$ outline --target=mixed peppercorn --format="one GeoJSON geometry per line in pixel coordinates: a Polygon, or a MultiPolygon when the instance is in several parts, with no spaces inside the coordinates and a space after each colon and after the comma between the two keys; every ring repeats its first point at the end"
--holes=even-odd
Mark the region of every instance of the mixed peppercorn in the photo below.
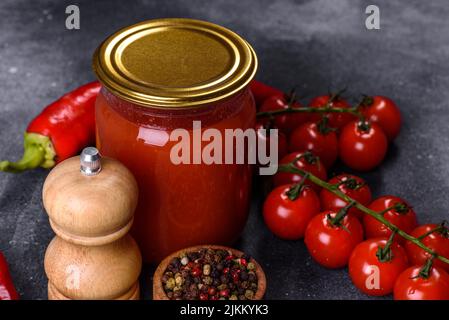
{"type": "Polygon", "coordinates": [[[250,256],[244,254],[239,257],[226,250],[203,249],[198,251],[184,253],[183,255],[173,258],[164,273],[161,280],[167,297],[172,300],[249,300],[253,299],[258,287],[258,281],[255,270],[256,266],[251,260],[250,256]]]}

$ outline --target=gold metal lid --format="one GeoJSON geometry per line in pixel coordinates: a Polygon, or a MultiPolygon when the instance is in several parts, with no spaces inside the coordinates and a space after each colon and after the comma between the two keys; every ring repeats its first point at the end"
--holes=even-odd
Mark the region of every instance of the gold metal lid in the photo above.
{"type": "Polygon", "coordinates": [[[257,68],[257,59],[254,51],[248,43],[237,34],[225,28],[212,23],[197,20],[195,19],[168,19],[149,20],[120,30],[106,39],[97,49],[93,58],[93,68],[98,78],[106,88],[122,99],[145,106],[165,108],[183,108],[196,106],[220,100],[233,94],[245,87],[253,77],[257,68]]]}

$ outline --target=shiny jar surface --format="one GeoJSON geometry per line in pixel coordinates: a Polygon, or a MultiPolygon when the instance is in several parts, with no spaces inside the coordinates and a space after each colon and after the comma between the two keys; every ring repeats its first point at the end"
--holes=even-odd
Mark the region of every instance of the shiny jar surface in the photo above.
{"type": "MultiPolygon", "coordinates": [[[[139,201],[131,234],[136,238],[146,262],[157,262],[176,250],[194,245],[209,244],[229,245],[238,239],[246,223],[250,202],[251,176],[251,167],[247,164],[173,164],[170,155],[172,147],[178,142],[169,140],[170,133],[178,127],[188,130],[190,139],[193,139],[192,121],[201,121],[201,132],[211,127],[219,130],[224,138],[224,129],[246,129],[255,127],[255,107],[253,98],[248,87],[223,100],[195,108],[183,109],[165,109],[145,107],[123,100],[103,88],[96,102],[97,145],[102,155],[117,159],[127,166],[135,176],[139,187],[139,201]]],[[[202,147],[208,143],[203,142],[202,147]]]]}

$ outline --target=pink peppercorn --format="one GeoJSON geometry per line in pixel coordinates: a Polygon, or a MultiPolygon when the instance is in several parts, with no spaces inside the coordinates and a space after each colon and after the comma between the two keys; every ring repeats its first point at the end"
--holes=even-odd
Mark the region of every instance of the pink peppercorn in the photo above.
{"type": "Polygon", "coordinates": [[[202,272],[200,268],[196,267],[194,269],[193,267],[191,274],[193,275],[191,276],[197,277],[201,276],[202,272]]]}
{"type": "Polygon", "coordinates": [[[214,296],[216,293],[216,289],[214,287],[210,287],[208,291],[208,293],[210,296],[214,296]]]}
{"type": "Polygon", "coordinates": [[[224,297],[228,297],[230,292],[229,289],[224,289],[220,291],[219,294],[220,296],[224,297]]]}

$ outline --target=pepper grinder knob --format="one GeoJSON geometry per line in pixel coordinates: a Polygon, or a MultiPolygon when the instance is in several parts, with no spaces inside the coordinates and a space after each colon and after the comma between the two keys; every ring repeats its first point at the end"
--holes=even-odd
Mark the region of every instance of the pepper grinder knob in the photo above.
{"type": "Polygon", "coordinates": [[[80,157],[80,170],[84,175],[88,176],[92,176],[98,174],[101,170],[101,157],[99,151],[94,147],[88,147],[83,149],[81,154],[80,157]]]}

